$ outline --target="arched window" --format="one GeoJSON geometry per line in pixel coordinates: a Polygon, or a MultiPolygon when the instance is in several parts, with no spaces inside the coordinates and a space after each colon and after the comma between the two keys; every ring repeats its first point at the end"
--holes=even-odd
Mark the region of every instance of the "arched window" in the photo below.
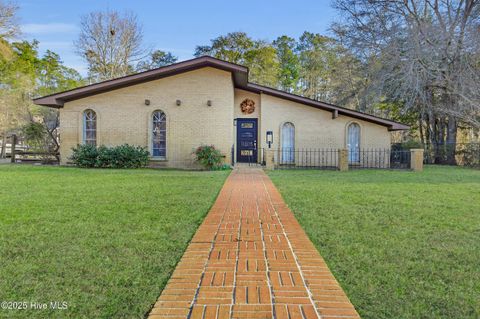
{"type": "Polygon", "coordinates": [[[349,162],[352,163],[356,163],[360,162],[360,128],[359,124],[355,123],[351,123],[348,127],[347,132],[347,146],[349,153],[349,162]]]}
{"type": "Polygon", "coordinates": [[[295,162],[295,127],[291,122],[287,122],[282,125],[281,132],[281,137],[282,159],[282,163],[286,164],[295,162]]]}
{"type": "Polygon", "coordinates": [[[96,135],[97,131],[97,116],[95,111],[88,109],[90,110],[85,110],[83,114],[83,142],[84,144],[93,145],[95,146],[97,141],[96,135]]]}
{"type": "Polygon", "coordinates": [[[152,156],[157,157],[166,158],[166,116],[164,112],[158,110],[153,112],[152,117],[152,156]]]}

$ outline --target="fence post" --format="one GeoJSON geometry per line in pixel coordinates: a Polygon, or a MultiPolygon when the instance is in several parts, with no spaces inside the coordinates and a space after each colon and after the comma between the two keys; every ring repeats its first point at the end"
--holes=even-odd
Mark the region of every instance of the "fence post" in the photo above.
{"type": "Polygon", "coordinates": [[[275,163],[274,162],[274,150],[268,149],[266,149],[265,152],[265,162],[266,160],[265,166],[267,170],[274,170],[275,163]]]}
{"type": "Polygon", "coordinates": [[[349,167],[348,166],[348,149],[339,149],[338,152],[338,169],[341,171],[348,171],[349,167]]]}
{"type": "Polygon", "coordinates": [[[0,152],[0,158],[6,158],[6,148],[7,140],[7,136],[6,134],[2,136],[2,146],[0,152]]]}
{"type": "Polygon", "coordinates": [[[424,150],[422,149],[412,149],[410,150],[411,154],[411,158],[410,167],[413,171],[420,172],[418,171],[423,171],[423,166],[424,150]]]}
{"type": "Polygon", "coordinates": [[[15,156],[16,150],[17,138],[16,134],[12,134],[11,152],[11,163],[15,163],[15,156]]]}

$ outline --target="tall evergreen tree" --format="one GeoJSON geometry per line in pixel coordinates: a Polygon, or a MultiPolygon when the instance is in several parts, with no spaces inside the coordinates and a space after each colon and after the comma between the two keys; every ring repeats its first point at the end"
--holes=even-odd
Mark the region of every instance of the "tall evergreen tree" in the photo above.
{"type": "Polygon", "coordinates": [[[220,36],[211,40],[211,45],[196,46],[195,55],[196,57],[207,55],[231,62],[247,66],[250,70],[250,80],[259,84],[276,87],[277,83],[278,70],[279,66],[275,49],[272,45],[265,41],[251,39],[245,32],[233,32],[224,36],[220,36]]]}
{"type": "Polygon", "coordinates": [[[280,89],[289,92],[296,92],[298,85],[300,72],[300,68],[299,59],[295,52],[296,47],[297,45],[296,40],[290,37],[284,35],[279,37],[272,43],[274,48],[276,49],[277,57],[279,62],[279,66],[278,81],[280,89]]]}

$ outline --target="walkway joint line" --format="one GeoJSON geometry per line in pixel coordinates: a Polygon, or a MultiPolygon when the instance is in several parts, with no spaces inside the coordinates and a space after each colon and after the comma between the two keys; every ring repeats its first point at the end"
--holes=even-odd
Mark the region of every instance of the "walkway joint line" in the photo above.
{"type": "Polygon", "coordinates": [[[260,227],[262,242],[264,257],[266,265],[266,271],[267,283],[269,290],[271,303],[272,313],[273,318],[276,319],[275,302],[275,298],[273,289],[270,276],[270,271],[267,256],[267,252],[265,242],[265,234],[264,234],[262,221],[260,217],[260,212],[258,200],[258,195],[259,194],[255,193],[256,210],[260,223],[260,227]]]}
{"type": "MultiPolygon", "coordinates": [[[[262,178],[262,182],[272,208],[275,213],[275,214],[279,221],[279,223],[282,229],[283,234],[294,257],[295,262],[300,274],[303,284],[305,287],[307,291],[310,301],[313,306],[316,313],[319,319],[323,318],[322,317],[318,310],[315,306],[315,303],[313,299],[312,294],[308,286],[304,277],[303,271],[298,261],[298,257],[293,248],[289,238],[286,232],[285,233],[285,228],[271,199],[270,193],[268,192],[267,188],[263,179],[262,178]]],[[[303,310],[301,309],[301,310],[303,314],[303,310]]]]}
{"type": "MultiPolygon", "coordinates": [[[[187,317],[187,319],[190,319],[192,314],[193,307],[198,296],[199,291],[204,278],[205,272],[205,270],[208,264],[211,257],[211,255],[215,246],[215,241],[222,223],[220,222],[215,233],[214,238],[211,243],[210,250],[208,255],[208,259],[205,261],[203,274],[202,272],[199,282],[191,303],[187,317]]],[[[224,210],[224,214],[222,217],[221,221],[223,221],[225,215],[226,209],[227,211],[228,206],[225,206],[224,210]]],[[[232,198],[231,197],[233,190],[231,190],[229,194],[229,198],[232,198]]]]}

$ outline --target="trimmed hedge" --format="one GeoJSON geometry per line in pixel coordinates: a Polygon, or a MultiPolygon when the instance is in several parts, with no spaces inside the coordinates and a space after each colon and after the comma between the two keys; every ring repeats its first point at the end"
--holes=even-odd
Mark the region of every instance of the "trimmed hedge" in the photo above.
{"type": "Polygon", "coordinates": [[[98,147],[91,145],[79,145],[75,148],[72,149],[73,153],[70,159],[71,159],[76,166],[87,168],[139,168],[147,166],[149,161],[149,152],[143,147],[125,144],[120,146],[110,147],[102,146],[98,147]]]}

